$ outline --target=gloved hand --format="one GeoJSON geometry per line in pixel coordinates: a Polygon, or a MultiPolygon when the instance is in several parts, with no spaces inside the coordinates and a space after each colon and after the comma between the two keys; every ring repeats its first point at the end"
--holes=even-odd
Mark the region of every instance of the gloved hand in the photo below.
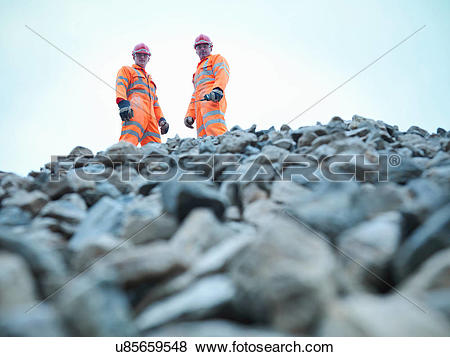
{"type": "Polygon", "coordinates": [[[161,134],[163,134],[163,135],[167,133],[169,129],[169,125],[165,119],[165,118],[161,117],[159,121],[159,125],[161,130],[161,134]]]}
{"type": "Polygon", "coordinates": [[[193,127],[194,119],[191,117],[185,117],[184,122],[185,126],[192,129],[195,127],[193,127]]]}
{"type": "Polygon", "coordinates": [[[119,113],[122,120],[123,121],[131,120],[131,119],[134,115],[133,111],[128,100],[123,100],[118,103],[119,109],[119,113]]]}
{"type": "Polygon", "coordinates": [[[223,91],[219,88],[214,88],[209,94],[209,100],[213,101],[214,102],[218,102],[222,99],[223,95],[223,91]]]}

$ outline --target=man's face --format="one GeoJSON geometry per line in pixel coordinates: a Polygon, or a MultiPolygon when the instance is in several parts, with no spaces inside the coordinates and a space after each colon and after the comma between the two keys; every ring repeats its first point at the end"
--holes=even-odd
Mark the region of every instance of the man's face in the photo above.
{"type": "Polygon", "coordinates": [[[205,44],[200,44],[196,46],[196,52],[199,57],[201,60],[206,57],[210,55],[212,50],[209,44],[203,43],[205,44]]]}
{"type": "Polygon", "coordinates": [[[149,61],[150,57],[150,55],[143,53],[136,53],[134,58],[135,62],[135,64],[141,66],[139,67],[145,68],[145,67],[149,61]]]}

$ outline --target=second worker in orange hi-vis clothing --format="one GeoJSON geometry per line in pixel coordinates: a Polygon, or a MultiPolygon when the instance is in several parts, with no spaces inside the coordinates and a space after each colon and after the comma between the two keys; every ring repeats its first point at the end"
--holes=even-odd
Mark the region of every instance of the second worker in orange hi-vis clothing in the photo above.
{"type": "Polygon", "coordinates": [[[227,129],[224,117],[227,108],[227,104],[224,92],[229,78],[229,66],[224,57],[219,54],[211,55],[213,45],[209,37],[202,34],[195,39],[194,47],[200,60],[193,78],[194,91],[184,121],[185,125],[192,129],[194,121],[196,121],[197,137],[216,136],[226,133],[227,129]]]}
{"type": "Polygon", "coordinates": [[[151,54],[149,49],[145,44],[141,43],[136,45],[132,53],[135,64],[131,66],[123,66],[118,73],[116,83],[116,101],[119,107],[119,111],[122,121],[122,129],[119,141],[127,141],[137,146],[139,142],[142,146],[150,142],[161,143],[160,129],[162,134],[167,134],[169,125],[163,116],[156,93],[156,86],[151,77],[144,69],[149,61],[151,54]]]}

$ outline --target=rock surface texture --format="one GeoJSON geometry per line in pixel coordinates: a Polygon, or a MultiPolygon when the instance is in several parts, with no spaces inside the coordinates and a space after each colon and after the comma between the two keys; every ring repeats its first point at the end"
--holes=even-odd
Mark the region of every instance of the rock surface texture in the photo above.
{"type": "Polygon", "coordinates": [[[439,336],[450,336],[450,133],[440,127],[435,134],[413,125],[405,132],[389,124],[355,115],[350,122],[334,116],[326,125],[260,130],[254,125],[246,130],[236,126],[222,136],[199,139],[172,137],[165,143],[137,147],[121,141],[96,154],[81,146],[25,177],[0,171],[0,336],[439,336]]]}

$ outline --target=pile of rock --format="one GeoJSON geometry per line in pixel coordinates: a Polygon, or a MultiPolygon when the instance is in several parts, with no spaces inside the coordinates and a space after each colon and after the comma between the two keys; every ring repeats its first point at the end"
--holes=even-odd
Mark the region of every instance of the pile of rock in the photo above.
{"type": "Polygon", "coordinates": [[[222,136],[198,139],[174,137],[163,144],[149,144],[139,149],[123,141],[95,155],[88,148],[76,147],[68,156],[55,158],[38,172],[31,172],[26,178],[0,171],[0,336],[277,336],[281,335],[332,336],[450,336],[450,133],[440,128],[435,135],[415,126],[404,132],[382,122],[355,116],[348,123],[335,116],[329,123],[292,129],[284,124],[278,132],[273,128],[257,131],[255,125],[246,130],[235,127],[222,136]],[[284,174],[292,161],[296,173],[287,178],[284,174]],[[316,170],[305,171],[305,162],[315,166],[316,170]]]}

